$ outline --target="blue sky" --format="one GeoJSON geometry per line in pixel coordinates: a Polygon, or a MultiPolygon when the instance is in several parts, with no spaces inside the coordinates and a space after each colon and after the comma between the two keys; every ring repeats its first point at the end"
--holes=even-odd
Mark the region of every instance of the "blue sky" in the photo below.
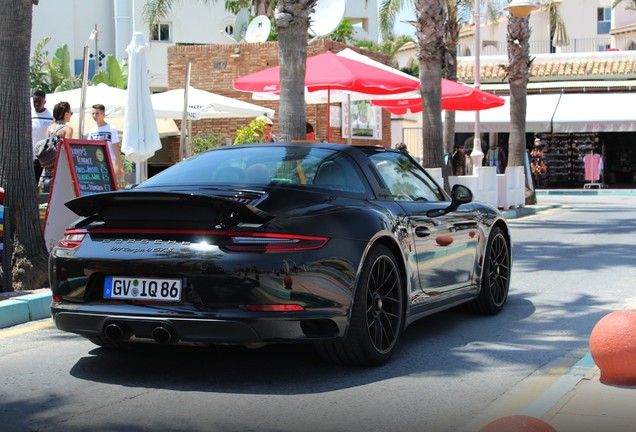
{"type": "Polygon", "coordinates": [[[394,32],[398,35],[402,34],[407,35],[415,35],[415,28],[413,25],[401,22],[401,21],[414,20],[415,18],[415,12],[410,2],[405,2],[409,4],[404,7],[402,11],[398,15],[394,27],[394,32]]]}

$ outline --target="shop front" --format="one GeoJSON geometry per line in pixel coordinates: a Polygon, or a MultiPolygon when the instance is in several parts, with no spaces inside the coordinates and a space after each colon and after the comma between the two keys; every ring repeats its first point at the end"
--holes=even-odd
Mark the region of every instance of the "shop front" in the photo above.
{"type": "MultiPolygon", "coordinates": [[[[599,187],[621,188],[636,187],[636,112],[631,107],[636,106],[636,92],[584,93],[534,94],[527,96],[526,139],[532,174],[537,188],[566,188],[599,187]]],[[[489,142],[495,142],[507,152],[510,116],[510,105],[506,105],[482,112],[480,116],[480,128],[484,133],[482,137],[482,148],[487,155],[489,142]]],[[[456,112],[456,143],[470,154],[474,119],[474,112],[456,112]]]]}

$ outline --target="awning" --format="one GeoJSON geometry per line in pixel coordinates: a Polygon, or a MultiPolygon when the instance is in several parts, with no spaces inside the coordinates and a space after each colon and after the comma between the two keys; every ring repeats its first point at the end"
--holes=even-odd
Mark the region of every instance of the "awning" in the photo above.
{"type": "MultiPolygon", "coordinates": [[[[551,122],[561,95],[559,94],[546,94],[542,95],[527,95],[526,122],[526,132],[550,132],[551,122]]],[[[486,110],[480,111],[480,130],[482,133],[493,132],[510,132],[510,96],[502,96],[507,102],[502,106],[486,110]]],[[[470,133],[474,132],[474,127],[475,115],[474,111],[456,111],[456,132],[461,133],[470,133]]]]}
{"type": "Polygon", "coordinates": [[[636,92],[627,92],[623,93],[566,93],[562,95],[553,118],[553,132],[559,133],[608,132],[631,132],[636,131],[636,92]]]}
{"type": "MultiPolygon", "coordinates": [[[[636,92],[612,93],[596,93],[531,94],[527,96],[526,131],[533,133],[539,132],[570,133],[603,132],[627,132],[636,131],[636,112],[633,108],[636,104],[636,92]]],[[[480,112],[480,129],[481,133],[494,132],[510,132],[510,113],[509,96],[503,96],[507,103],[500,107],[485,110],[480,112]]],[[[475,116],[474,112],[463,111],[456,111],[456,133],[473,133],[475,116]]]]}

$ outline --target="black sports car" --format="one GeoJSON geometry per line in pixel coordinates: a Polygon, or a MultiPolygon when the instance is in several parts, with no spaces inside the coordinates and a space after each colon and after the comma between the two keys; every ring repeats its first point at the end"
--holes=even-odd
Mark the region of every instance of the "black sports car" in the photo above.
{"type": "Polygon", "coordinates": [[[68,230],[51,253],[49,274],[53,297],[52,313],[58,329],[76,333],[103,347],[119,348],[133,341],[168,343],[241,344],[252,346],[280,342],[315,342],[319,352],[331,362],[377,366],[392,357],[405,327],[420,317],[464,303],[485,315],[500,312],[507,298],[511,271],[511,238],[505,218],[493,207],[473,201],[469,188],[454,186],[451,197],[406,153],[385,148],[313,143],[270,143],[218,148],[195,156],[162,172],[133,189],[80,197],[65,204],[80,217],[68,230]]]}

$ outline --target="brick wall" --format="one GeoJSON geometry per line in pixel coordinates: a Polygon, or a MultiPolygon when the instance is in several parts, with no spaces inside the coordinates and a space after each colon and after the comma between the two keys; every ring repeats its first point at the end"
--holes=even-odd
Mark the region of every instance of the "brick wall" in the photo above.
{"type": "MultiPolygon", "coordinates": [[[[235,91],[232,86],[232,80],[245,75],[278,65],[278,42],[266,42],[217,45],[193,45],[175,46],[168,49],[168,89],[184,88],[187,62],[191,62],[191,74],[190,83],[192,87],[267,107],[275,110],[274,133],[277,133],[278,101],[253,101],[251,93],[235,91]]],[[[236,130],[248,124],[251,119],[226,119],[202,120],[192,121],[192,137],[205,135],[211,132],[221,134],[234,140],[236,134],[236,130]]],[[[327,104],[320,105],[306,105],[306,116],[308,121],[313,124],[318,139],[327,139],[327,104]]],[[[326,39],[318,39],[307,48],[307,56],[320,54],[326,51],[339,52],[349,46],[326,39]]],[[[391,126],[390,113],[383,109],[382,130],[383,141],[354,139],[353,144],[365,144],[391,146],[391,126]]],[[[354,49],[382,63],[388,64],[390,59],[387,55],[354,49]]],[[[170,153],[174,161],[178,161],[179,149],[179,137],[170,140],[170,153]]],[[[342,137],[340,128],[331,128],[331,142],[347,143],[342,137]]]]}

